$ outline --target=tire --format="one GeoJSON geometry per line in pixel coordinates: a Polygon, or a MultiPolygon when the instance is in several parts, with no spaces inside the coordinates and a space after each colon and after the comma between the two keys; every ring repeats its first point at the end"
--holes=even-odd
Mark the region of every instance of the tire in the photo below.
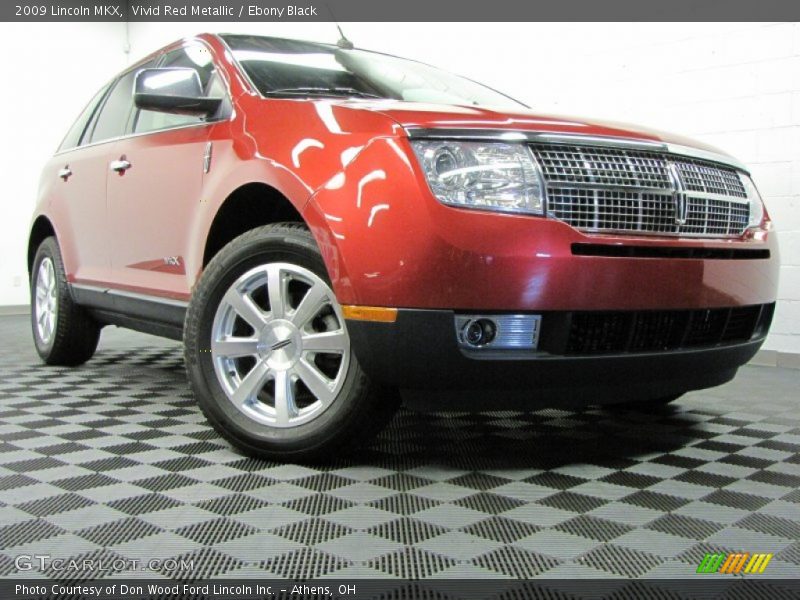
{"type": "Polygon", "coordinates": [[[185,363],[190,384],[201,409],[213,427],[234,446],[250,455],[284,460],[305,461],[330,457],[366,442],[388,422],[399,403],[399,392],[380,388],[368,380],[351,349],[345,321],[331,287],[322,257],[309,231],[299,223],[270,224],[247,232],[230,242],[209,263],[193,292],[184,323],[185,363]]]}
{"type": "Polygon", "coordinates": [[[644,411],[657,410],[681,398],[685,394],[681,393],[667,396],[643,400],[603,405],[603,409],[611,411],[618,410],[635,410],[644,411]]]}
{"type": "Polygon", "coordinates": [[[101,326],[88,315],[84,309],[73,301],[68,286],[62,259],[56,239],[48,236],[39,246],[34,258],[30,281],[31,303],[31,327],[36,350],[44,362],[49,365],[76,366],[88,361],[94,354],[99,340],[101,326]]]}

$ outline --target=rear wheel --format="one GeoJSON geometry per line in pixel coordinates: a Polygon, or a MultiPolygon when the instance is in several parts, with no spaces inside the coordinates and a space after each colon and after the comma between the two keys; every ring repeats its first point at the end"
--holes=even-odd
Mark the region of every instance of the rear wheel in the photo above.
{"type": "Polygon", "coordinates": [[[99,340],[101,326],[89,316],[82,307],[73,302],[69,290],[58,244],[54,237],[47,237],[40,245],[35,255],[30,279],[31,303],[31,326],[36,349],[41,358],[48,364],[70,366],[82,364],[93,356],[99,340]]]}
{"type": "Polygon", "coordinates": [[[376,387],[363,372],[353,352],[342,311],[329,284],[322,258],[309,231],[299,224],[275,224],[247,232],[227,245],[208,265],[194,293],[187,313],[184,331],[188,375],[199,404],[212,425],[230,442],[250,454],[296,460],[318,458],[367,441],[391,416],[397,404],[398,393],[376,387]]]}

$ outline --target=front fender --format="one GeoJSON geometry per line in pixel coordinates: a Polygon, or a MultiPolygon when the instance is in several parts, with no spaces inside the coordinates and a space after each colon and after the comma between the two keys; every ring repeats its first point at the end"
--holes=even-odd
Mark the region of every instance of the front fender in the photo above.
{"type": "Polygon", "coordinates": [[[347,304],[367,304],[379,296],[385,305],[391,306],[402,299],[395,296],[395,290],[436,284],[435,280],[425,281],[428,272],[417,268],[436,240],[426,234],[429,228],[426,207],[410,157],[407,140],[395,137],[381,137],[372,140],[359,155],[313,195],[308,205],[325,223],[314,236],[323,239],[329,253],[327,261],[334,289],[340,302],[347,304]]]}

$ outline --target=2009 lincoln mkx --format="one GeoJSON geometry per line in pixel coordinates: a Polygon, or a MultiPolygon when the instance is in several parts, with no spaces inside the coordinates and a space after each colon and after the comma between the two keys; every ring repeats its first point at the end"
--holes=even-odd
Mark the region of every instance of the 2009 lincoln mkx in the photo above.
{"type": "Polygon", "coordinates": [[[203,35],[167,46],[114,78],[91,99],[44,170],[28,248],[34,341],[45,363],[76,366],[93,356],[102,326],[112,324],[183,340],[189,382],[207,419],[225,438],[248,453],[285,459],[323,457],[365,439],[387,422],[404,392],[439,400],[479,397],[492,410],[495,398],[517,398],[530,407],[630,403],[645,407],[668,403],[686,392],[728,382],[761,346],[770,325],[776,297],[778,257],[771,221],[746,167],[723,152],[689,139],[621,124],[542,115],[483,85],[420,63],[349,47],[244,35],[203,35]]]}

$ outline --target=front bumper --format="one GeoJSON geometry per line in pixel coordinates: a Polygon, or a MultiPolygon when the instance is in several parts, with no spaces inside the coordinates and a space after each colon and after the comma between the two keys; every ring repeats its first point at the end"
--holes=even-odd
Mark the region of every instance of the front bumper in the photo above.
{"type": "MultiPolygon", "coordinates": [[[[474,390],[490,394],[493,408],[501,401],[528,406],[574,406],[656,398],[719,385],[733,378],[738,368],[750,360],[762,344],[771,320],[774,304],[766,304],[756,309],[751,329],[725,334],[724,325],[702,337],[692,334],[691,324],[685,324],[682,341],[668,350],[632,350],[630,344],[624,349],[606,345],[578,347],[570,343],[581,313],[552,312],[543,314],[539,350],[526,352],[466,351],[458,345],[454,324],[455,312],[446,310],[399,310],[395,323],[347,320],[354,352],[365,372],[378,383],[407,390],[435,391],[438,399],[467,399],[474,390]]],[[[707,318],[707,311],[694,311],[686,318],[707,318]]],[[[730,309],[719,309],[719,314],[732,321],[730,309]]],[[[632,329],[629,340],[637,335],[632,329]]],[[[609,333],[601,328],[598,335],[609,333]]]]}
{"type": "Polygon", "coordinates": [[[445,206],[432,196],[423,177],[406,158],[414,154],[406,140],[377,139],[348,164],[346,176],[316,193],[309,203],[308,216],[318,215],[311,225],[323,253],[334,290],[340,304],[427,309],[455,308],[459,310],[533,312],[545,311],[687,309],[765,304],[776,300],[779,264],[777,240],[773,232],[751,230],[738,239],[705,239],[583,233],[558,220],[534,216],[504,214],[445,206]],[[594,255],[586,254],[587,246],[594,246],[594,255]]]}

